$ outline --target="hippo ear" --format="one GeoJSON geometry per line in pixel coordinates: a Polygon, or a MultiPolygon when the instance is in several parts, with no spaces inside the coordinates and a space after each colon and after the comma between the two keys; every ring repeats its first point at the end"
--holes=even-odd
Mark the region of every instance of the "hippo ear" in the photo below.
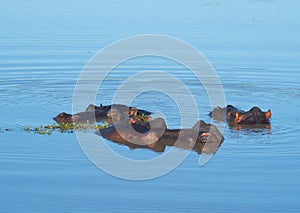
{"type": "Polygon", "coordinates": [[[133,107],[129,110],[129,115],[132,116],[133,115],[137,115],[137,108],[133,107]]]}
{"type": "Polygon", "coordinates": [[[270,108],[266,113],[265,117],[266,115],[266,119],[270,119],[272,115],[270,108]]]}
{"type": "Polygon", "coordinates": [[[232,111],[230,111],[227,113],[227,117],[230,117],[232,113],[232,111]]]}
{"type": "Polygon", "coordinates": [[[238,123],[242,121],[243,117],[243,115],[238,113],[239,112],[236,112],[235,121],[238,123]]]}

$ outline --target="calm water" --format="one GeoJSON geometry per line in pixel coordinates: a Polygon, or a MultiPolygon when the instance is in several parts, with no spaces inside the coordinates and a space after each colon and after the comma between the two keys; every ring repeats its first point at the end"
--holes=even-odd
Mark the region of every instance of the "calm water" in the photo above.
{"type": "MultiPolygon", "coordinates": [[[[0,102],[0,118],[0,212],[103,212],[107,211],[130,212],[298,212],[300,208],[299,166],[300,162],[299,128],[300,96],[300,31],[298,10],[300,5],[297,1],[246,0],[230,1],[158,1],[142,4],[136,1],[123,2],[79,1],[75,3],[55,1],[45,3],[34,1],[12,1],[0,4],[0,102]],[[193,151],[184,162],[171,172],[161,177],[146,181],[129,181],[110,176],[93,165],[81,150],[75,134],[54,133],[50,137],[21,131],[23,127],[53,124],[52,117],[63,111],[71,112],[74,87],[83,67],[98,50],[121,38],[144,33],[159,33],[174,36],[183,39],[198,49],[208,58],[215,68],[223,85],[227,102],[246,110],[257,104],[264,110],[272,109],[272,130],[249,131],[245,130],[237,132],[226,127],[224,133],[225,141],[210,161],[204,167],[198,164],[199,156],[193,151]]],[[[201,119],[211,122],[207,115],[210,109],[209,100],[202,86],[180,65],[166,60],[150,57],[145,57],[122,64],[112,72],[100,91],[96,103],[109,104],[116,89],[125,78],[142,70],[161,70],[179,77],[188,87],[196,98],[201,119]]],[[[179,127],[180,119],[177,109],[169,97],[155,92],[148,92],[134,100],[134,105],[150,110],[164,113],[170,128],[179,127]]],[[[126,147],[107,142],[119,154],[135,159],[145,159],[161,155],[148,150],[130,150],[126,147]]]]}

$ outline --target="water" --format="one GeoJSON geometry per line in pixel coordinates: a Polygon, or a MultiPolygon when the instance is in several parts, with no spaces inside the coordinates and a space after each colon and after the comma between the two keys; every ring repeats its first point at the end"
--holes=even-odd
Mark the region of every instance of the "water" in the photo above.
{"type": "MultiPolygon", "coordinates": [[[[155,1],[143,4],[135,1],[123,2],[113,1],[106,3],[96,1],[60,2],[13,1],[1,2],[0,63],[0,185],[1,191],[0,212],[93,212],[98,211],[139,212],[298,212],[300,207],[299,200],[299,139],[300,79],[299,68],[300,34],[298,9],[300,4],[296,1],[256,1],[252,0],[234,1],[202,1],[155,1]],[[213,64],[222,83],[228,103],[248,111],[255,104],[264,110],[271,109],[273,114],[270,133],[266,130],[253,131],[243,130],[238,132],[226,127],[224,133],[225,141],[210,161],[202,167],[198,165],[199,156],[193,151],[184,162],[171,172],[161,177],[146,181],[129,181],[110,176],[93,165],[81,150],[75,134],[56,132],[50,136],[38,135],[22,131],[23,127],[52,123],[52,117],[63,111],[71,112],[74,87],[84,65],[100,49],[121,38],[144,33],[162,33],[183,39],[200,50],[213,64]]],[[[200,118],[210,122],[207,115],[210,109],[209,100],[204,90],[184,68],[170,61],[154,58],[144,58],[123,64],[110,75],[95,102],[109,104],[114,92],[124,77],[140,70],[162,70],[180,77],[196,97],[200,118]]],[[[135,105],[150,110],[163,112],[170,128],[180,127],[178,110],[167,96],[153,92],[142,95],[134,101],[135,105]]],[[[109,146],[122,155],[136,159],[152,158],[161,155],[149,150],[130,150],[124,146],[108,142],[109,146]]]]}

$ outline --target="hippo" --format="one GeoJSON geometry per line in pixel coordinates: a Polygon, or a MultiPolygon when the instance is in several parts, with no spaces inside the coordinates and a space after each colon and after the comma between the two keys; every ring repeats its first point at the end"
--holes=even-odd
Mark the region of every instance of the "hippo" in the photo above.
{"type": "Polygon", "coordinates": [[[60,114],[53,118],[57,123],[69,123],[67,124],[74,123],[88,123],[92,124],[96,122],[100,122],[105,120],[110,124],[114,124],[112,123],[118,122],[125,119],[129,116],[137,118],[143,116],[148,116],[152,113],[150,112],[145,110],[141,110],[134,107],[129,107],[125,105],[117,104],[116,104],[105,106],[100,105],[99,107],[90,104],[86,109],[84,112],[80,112],[72,115],[64,112],[60,113],[60,114]]]}
{"type": "Polygon", "coordinates": [[[269,125],[272,114],[270,108],[267,112],[263,112],[258,106],[253,107],[248,111],[244,111],[237,108],[231,105],[227,105],[226,107],[222,108],[218,106],[213,111],[209,113],[209,116],[215,120],[222,121],[227,121],[230,126],[241,125],[245,125],[249,126],[254,125],[269,125]]]}
{"type": "Polygon", "coordinates": [[[195,150],[198,154],[205,153],[214,153],[223,141],[224,138],[215,125],[207,124],[201,120],[196,123],[191,129],[168,129],[163,118],[157,118],[153,120],[145,122],[141,121],[129,122],[125,120],[105,129],[96,130],[96,134],[111,141],[121,144],[126,145],[132,149],[139,148],[147,148],[157,152],[163,152],[166,146],[173,146],[189,150],[195,150]]]}
{"type": "Polygon", "coordinates": [[[107,112],[103,110],[96,110],[94,111],[90,111],[77,113],[72,115],[73,114],[70,114],[63,112],[59,114],[55,117],[53,119],[58,123],[65,123],[69,124],[76,123],[88,123],[92,124],[96,122],[100,122],[103,121],[108,118],[107,116],[107,112]]]}
{"type": "MultiPolygon", "coordinates": [[[[118,104],[106,105],[107,106],[100,104],[100,106],[99,107],[92,104],[90,104],[86,109],[85,111],[89,111],[102,110],[108,111],[112,109],[113,108],[117,109],[119,111],[127,113],[133,108],[135,108],[136,107],[127,106],[122,104],[118,104]]],[[[140,115],[144,115],[148,116],[152,114],[153,113],[146,110],[141,109],[137,109],[137,115],[142,116],[140,115]]]]}
{"type": "Polygon", "coordinates": [[[265,124],[270,124],[270,119],[272,115],[270,108],[267,112],[263,112],[259,107],[254,107],[249,110],[249,111],[242,113],[236,112],[235,115],[230,115],[231,117],[235,117],[235,122],[240,125],[248,125],[265,124]]]}

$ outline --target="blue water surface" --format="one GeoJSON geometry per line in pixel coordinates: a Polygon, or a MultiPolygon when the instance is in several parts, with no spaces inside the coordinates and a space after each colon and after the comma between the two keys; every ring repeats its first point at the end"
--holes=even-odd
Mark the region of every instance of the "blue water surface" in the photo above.
{"type": "MultiPolygon", "coordinates": [[[[0,212],[298,212],[300,208],[299,166],[300,162],[299,128],[300,96],[300,42],[299,1],[258,0],[224,1],[213,0],[139,1],[98,1],[94,0],[78,1],[59,1],[13,0],[0,3],[0,157],[0,212]],[[24,127],[53,124],[52,117],[63,111],[72,112],[72,102],[75,85],[83,67],[98,51],[116,40],[135,35],[151,33],[173,36],[186,41],[204,54],[214,67],[222,83],[227,102],[246,110],[256,105],[265,110],[272,109],[271,130],[236,130],[225,127],[224,134],[225,140],[210,161],[203,166],[198,165],[199,155],[193,152],[175,169],[166,175],[146,181],[126,180],[112,176],[97,168],[83,152],[74,133],[63,133],[55,132],[49,136],[23,132],[24,127]]],[[[127,62],[114,70],[101,89],[95,102],[109,104],[115,91],[125,78],[143,70],[160,70],[173,74],[183,81],[196,97],[200,118],[211,123],[207,115],[211,108],[207,95],[202,85],[181,65],[162,59],[146,57],[127,62]]],[[[169,128],[176,128],[180,126],[178,111],[168,96],[154,92],[142,94],[133,102],[136,106],[165,114],[169,128]]],[[[131,150],[127,147],[107,141],[110,147],[121,155],[135,159],[158,157],[162,155],[149,150],[131,150]]]]}

